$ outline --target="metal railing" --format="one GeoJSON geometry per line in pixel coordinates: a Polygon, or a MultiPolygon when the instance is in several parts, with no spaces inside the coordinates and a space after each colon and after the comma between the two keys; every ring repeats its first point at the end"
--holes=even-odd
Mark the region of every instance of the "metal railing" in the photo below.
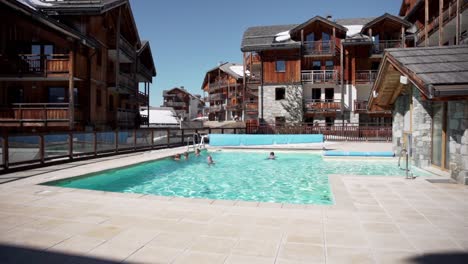
{"type": "Polygon", "coordinates": [[[188,105],[184,102],[172,101],[166,101],[165,103],[164,101],[164,106],[167,107],[184,107],[188,105]]]}
{"type": "Polygon", "coordinates": [[[304,99],[304,103],[305,109],[308,112],[318,112],[333,111],[337,111],[341,110],[341,100],[337,99],[304,99]]]}
{"type": "Polygon", "coordinates": [[[402,41],[400,40],[381,40],[381,41],[373,43],[372,53],[375,54],[383,54],[385,50],[385,49],[394,48],[398,48],[402,47],[402,41]]]}
{"type": "Polygon", "coordinates": [[[311,70],[309,71],[302,71],[301,74],[302,82],[309,83],[335,83],[339,82],[339,72],[335,70],[311,70]]]}
{"type": "Polygon", "coordinates": [[[255,124],[251,125],[247,124],[246,131],[249,134],[323,134],[326,141],[351,141],[355,142],[366,141],[388,142],[392,140],[392,125],[385,126],[370,124],[347,124],[343,125],[327,124],[318,124],[304,123],[292,126],[290,125],[261,125],[259,126],[255,124]]]}
{"type": "Polygon", "coordinates": [[[22,170],[40,166],[46,166],[74,161],[82,159],[97,158],[111,155],[156,149],[160,149],[183,146],[188,138],[197,133],[204,134],[217,133],[224,134],[228,133],[230,134],[245,133],[245,128],[234,128],[230,129],[222,128],[182,129],[178,128],[144,128],[138,129],[111,131],[94,131],[90,132],[78,131],[51,132],[45,133],[11,134],[6,133],[0,134],[0,174],[18,170],[22,170]]]}
{"type": "Polygon", "coordinates": [[[376,79],[378,71],[374,70],[360,70],[356,71],[356,81],[362,83],[373,83],[376,79]]]}
{"type": "Polygon", "coordinates": [[[332,55],[335,54],[335,42],[331,40],[329,41],[308,41],[304,42],[302,46],[303,54],[306,55],[323,55],[328,54],[332,55]]]}

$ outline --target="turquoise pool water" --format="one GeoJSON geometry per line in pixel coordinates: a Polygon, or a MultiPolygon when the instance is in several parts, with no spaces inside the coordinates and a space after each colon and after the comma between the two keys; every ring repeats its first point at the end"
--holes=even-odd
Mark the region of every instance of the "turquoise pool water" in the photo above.
{"type": "MultiPolygon", "coordinates": [[[[216,164],[209,166],[206,162],[207,152],[203,152],[201,157],[190,156],[189,160],[174,161],[170,159],[156,161],[125,168],[106,171],[96,174],[46,183],[46,185],[116,192],[150,194],[166,196],[195,197],[200,198],[305,204],[333,204],[333,199],[328,180],[328,174],[379,175],[404,176],[404,172],[398,169],[395,160],[388,161],[376,160],[328,160],[317,154],[291,153],[277,153],[277,160],[266,160],[268,153],[236,152],[210,152],[216,164]]],[[[424,176],[423,171],[414,171],[416,176],[424,176]]]]}

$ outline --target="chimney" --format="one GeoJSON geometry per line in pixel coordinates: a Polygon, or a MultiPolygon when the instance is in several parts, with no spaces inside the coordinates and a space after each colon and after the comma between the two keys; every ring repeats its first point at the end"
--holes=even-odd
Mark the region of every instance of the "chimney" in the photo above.
{"type": "Polygon", "coordinates": [[[326,14],[326,19],[331,21],[332,19],[332,15],[328,14],[327,16],[326,14]]]}
{"type": "Polygon", "coordinates": [[[184,86],[180,86],[180,89],[185,90],[184,86]]]}

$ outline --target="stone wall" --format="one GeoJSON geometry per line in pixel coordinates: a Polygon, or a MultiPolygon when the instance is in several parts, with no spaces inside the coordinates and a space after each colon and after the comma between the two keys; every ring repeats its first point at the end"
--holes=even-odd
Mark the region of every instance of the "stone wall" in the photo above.
{"type": "MultiPolygon", "coordinates": [[[[285,117],[286,119],[289,117],[289,113],[283,108],[282,102],[284,102],[287,100],[276,100],[275,96],[275,92],[276,88],[286,88],[286,93],[288,93],[288,89],[292,89],[296,87],[293,86],[283,85],[276,85],[272,86],[264,86],[263,89],[264,89],[263,96],[264,101],[263,105],[264,109],[263,111],[264,121],[270,124],[275,124],[275,117],[285,117]]],[[[259,118],[261,118],[261,110],[262,105],[261,88],[260,86],[259,97],[259,118]]],[[[301,98],[297,98],[297,100],[304,100],[301,98]]]]}
{"type": "Polygon", "coordinates": [[[393,151],[398,154],[402,150],[403,146],[404,121],[404,117],[407,112],[410,111],[410,101],[411,97],[407,95],[400,95],[395,102],[394,107],[392,125],[392,133],[393,151]]]}
{"type": "Polygon", "coordinates": [[[448,120],[447,131],[449,138],[449,162],[451,177],[459,183],[468,184],[468,101],[453,101],[448,103],[447,112],[448,120]]]}
{"type": "Polygon", "coordinates": [[[422,100],[421,94],[417,88],[413,87],[413,97],[412,126],[412,154],[414,165],[422,168],[430,166],[431,162],[432,152],[431,154],[432,144],[432,116],[431,118],[432,112],[431,102],[422,100]]]}

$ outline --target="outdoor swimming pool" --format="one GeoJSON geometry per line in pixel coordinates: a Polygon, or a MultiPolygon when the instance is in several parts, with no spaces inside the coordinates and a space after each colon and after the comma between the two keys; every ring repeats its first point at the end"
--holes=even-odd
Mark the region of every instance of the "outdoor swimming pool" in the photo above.
{"type": "MultiPolygon", "coordinates": [[[[189,160],[174,161],[169,158],[125,168],[106,171],[100,173],[46,183],[47,185],[114,192],[136,193],[168,196],[191,197],[225,200],[236,200],[301,204],[317,204],[328,205],[334,203],[327,175],[335,174],[398,176],[404,176],[404,172],[398,169],[395,159],[388,160],[361,160],[325,159],[318,153],[314,154],[298,153],[277,153],[277,160],[267,160],[268,153],[219,151],[221,152],[210,152],[216,164],[209,167],[206,162],[207,152],[203,152],[201,157],[196,157],[191,154],[189,160]]],[[[412,170],[416,176],[425,176],[422,170],[412,170]]]]}

